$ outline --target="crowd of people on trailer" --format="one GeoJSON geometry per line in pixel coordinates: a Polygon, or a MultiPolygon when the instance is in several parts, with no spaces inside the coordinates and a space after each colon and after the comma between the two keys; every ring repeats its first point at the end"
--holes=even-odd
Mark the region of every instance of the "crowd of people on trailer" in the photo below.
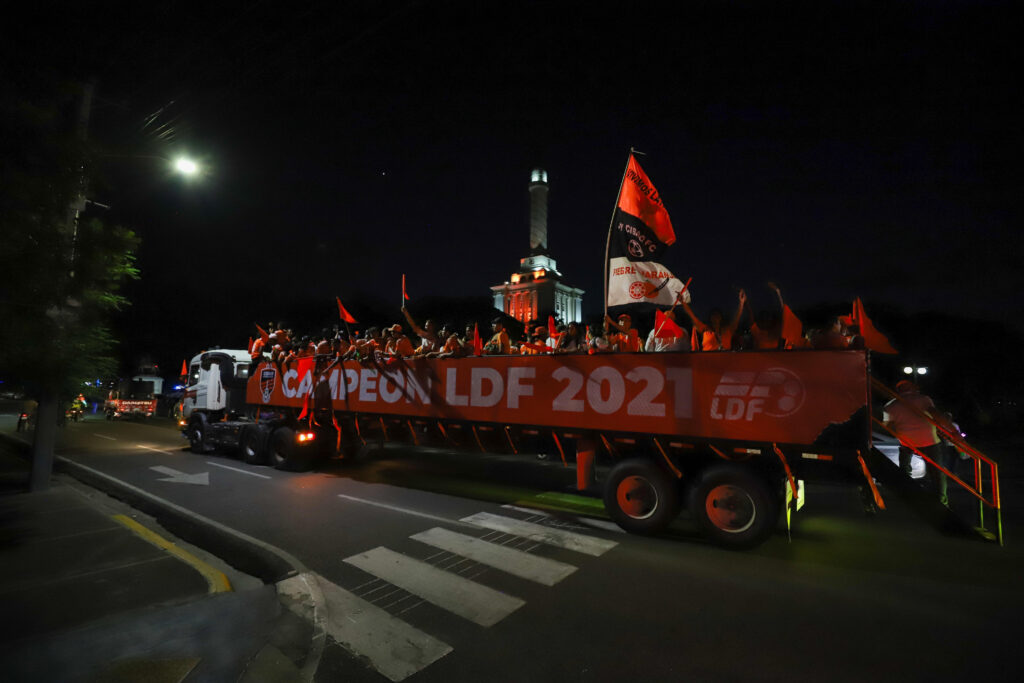
{"type": "MultiPolygon", "coordinates": [[[[626,352],[705,352],[739,350],[828,349],[864,348],[856,326],[848,326],[840,316],[834,317],[826,328],[812,330],[797,339],[784,339],[781,315],[764,310],[755,318],[748,304],[745,291],[740,289],[735,312],[728,322],[720,309],[712,310],[706,322],[698,317],[691,307],[687,291],[678,302],[689,323],[676,314],[677,306],[666,312],[664,316],[672,323],[670,335],[655,327],[642,339],[629,314],[623,313],[614,318],[605,315],[604,324],[582,325],[578,323],[557,324],[554,330],[545,325],[527,326],[525,339],[513,340],[502,317],[493,319],[485,342],[475,324],[467,325],[462,332],[449,325],[438,325],[428,318],[421,327],[404,306],[402,312],[410,329],[420,342],[415,346],[400,322],[388,327],[368,327],[364,333],[325,329],[316,337],[297,337],[292,330],[276,329],[272,322],[269,327],[273,332],[255,341],[252,348],[253,362],[268,358],[274,362],[287,364],[302,357],[328,356],[343,360],[366,360],[372,358],[456,358],[481,355],[585,354],[626,352]]],[[[786,309],[778,287],[768,283],[778,298],[780,311],[786,309]]]]}

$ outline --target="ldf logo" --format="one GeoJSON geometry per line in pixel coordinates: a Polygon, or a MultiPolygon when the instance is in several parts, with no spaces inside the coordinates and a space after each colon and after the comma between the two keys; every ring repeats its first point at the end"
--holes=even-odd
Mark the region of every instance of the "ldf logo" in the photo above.
{"type": "Polygon", "coordinates": [[[802,382],[793,372],[782,368],[773,368],[758,372],[729,372],[724,374],[714,392],[709,413],[712,419],[730,421],[743,419],[752,422],[754,415],[760,413],[773,417],[785,417],[799,410],[805,400],[805,392],[802,382]]]}

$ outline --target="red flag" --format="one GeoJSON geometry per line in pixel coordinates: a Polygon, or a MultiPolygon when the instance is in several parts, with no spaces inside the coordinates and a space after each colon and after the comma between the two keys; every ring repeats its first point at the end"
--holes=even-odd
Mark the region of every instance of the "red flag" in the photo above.
{"type": "Polygon", "coordinates": [[[473,354],[476,356],[481,356],[483,352],[483,348],[482,341],[480,337],[478,327],[478,323],[474,323],[473,348],[473,354]]]}
{"type": "Polygon", "coordinates": [[[548,333],[551,338],[556,339],[561,335],[557,332],[557,328],[555,320],[553,316],[549,315],[548,320],[548,333]]]}
{"type": "Polygon", "coordinates": [[[403,272],[402,279],[402,285],[403,305],[405,300],[409,300],[410,298],[406,290],[406,277],[403,272]]]}
{"type": "Polygon", "coordinates": [[[635,159],[631,153],[616,208],[640,219],[646,227],[650,229],[663,245],[670,246],[676,241],[671,221],[659,194],[646,174],[635,159]]]}
{"type": "Polygon", "coordinates": [[[803,336],[803,324],[793,312],[788,305],[784,305],[781,336],[790,345],[794,343],[798,343],[803,336]]]}
{"type": "Polygon", "coordinates": [[[254,341],[251,337],[249,337],[248,342],[247,348],[247,352],[251,355],[252,353],[252,349],[254,341]]]}
{"type": "Polygon", "coordinates": [[[265,345],[269,342],[270,337],[268,333],[261,327],[257,323],[256,327],[265,345]]]}
{"type": "Polygon", "coordinates": [[[655,336],[658,338],[678,338],[683,336],[684,331],[671,319],[666,316],[661,310],[657,310],[655,316],[655,336]]]}
{"type": "Polygon", "coordinates": [[[180,376],[186,376],[190,373],[188,373],[188,368],[186,360],[183,360],[182,365],[180,376]]]}
{"type": "Polygon", "coordinates": [[[859,326],[859,333],[864,340],[865,347],[876,352],[888,354],[897,354],[898,352],[890,343],[886,337],[875,328],[872,322],[867,315],[862,302],[859,297],[854,300],[852,316],[854,323],[859,326]]]}
{"type": "Polygon", "coordinates": [[[341,302],[339,297],[336,297],[339,312],[339,316],[342,321],[354,324],[358,322],[344,307],[341,302]]]}

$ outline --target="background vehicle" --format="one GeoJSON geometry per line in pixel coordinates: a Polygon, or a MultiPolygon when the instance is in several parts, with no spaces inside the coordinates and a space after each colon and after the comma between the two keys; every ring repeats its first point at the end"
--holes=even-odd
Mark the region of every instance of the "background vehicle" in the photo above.
{"type": "Polygon", "coordinates": [[[104,405],[104,411],[108,420],[124,417],[146,418],[155,415],[157,402],[154,394],[152,382],[148,381],[122,380],[110,391],[104,405]]]}

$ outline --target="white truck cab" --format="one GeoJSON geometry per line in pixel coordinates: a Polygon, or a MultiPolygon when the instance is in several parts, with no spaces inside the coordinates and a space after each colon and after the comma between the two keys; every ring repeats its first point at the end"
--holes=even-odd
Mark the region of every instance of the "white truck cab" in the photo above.
{"type": "Polygon", "coordinates": [[[196,411],[211,414],[223,411],[230,411],[236,406],[244,405],[246,384],[249,376],[251,358],[248,350],[226,349],[214,349],[198,354],[192,358],[189,364],[189,373],[182,406],[182,416],[187,420],[196,411]]]}

